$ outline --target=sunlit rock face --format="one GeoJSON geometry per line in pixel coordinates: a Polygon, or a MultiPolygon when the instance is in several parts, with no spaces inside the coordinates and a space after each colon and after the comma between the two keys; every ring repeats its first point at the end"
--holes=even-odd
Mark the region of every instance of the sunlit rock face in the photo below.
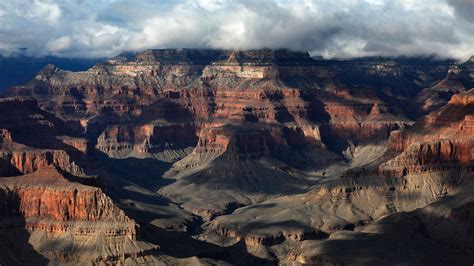
{"type": "Polygon", "coordinates": [[[395,150],[402,152],[399,156],[381,165],[380,170],[388,175],[393,174],[400,176],[409,173],[415,173],[440,170],[444,169],[469,168],[474,159],[473,120],[474,109],[473,90],[453,95],[450,101],[443,107],[421,118],[419,122],[412,127],[401,131],[393,131],[388,144],[395,150]]]}
{"type": "MultiPolygon", "coordinates": [[[[7,225],[25,236],[20,243],[5,233],[13,251],[27,253],[24,262],[46,259],[54,263],[170,264],[209,263],[277,264],[294,263],[321,264],[379,263],[389,258],[400,265],[416,261],[420,264],[470,262],[470,235],[472,195],[468,193],[473,184],[474,138],[473,64],[430,58],[366,58],[338,60],[313,59],[306,53],[284,50],[251,50],[164,49],[122,54],[79,72],[64,71],[52,65],[47,66],[27,84],[10,88],[7,97],[0,99],[0,177],[0,196],[8,204],[0,206],[1,219],[18,221],[7,225]],[[425,248],[440,254],[430,258],[418,258],[426,252],[425,248]],[[57,251],[49,248],[54,241],[61,244],[57,251]]],[[[8,256],[5,264],[15,259],[8,256]]]]}
{"type": "Polygon", "coordinates": [[[0,183],[0,198],[4,204],[0,207],[1,235],[3,244],[20,241],[26,231],[30,235],[29,239],[24,239],[25,243],[17,243],[12,246],[2,245],[7,253],[2,256],[3,260],[11,259],[19,261],[43,263],[39,258],[35,258],[29,253],[25,259],[14,255],[27,252],[29,246],[43,254],[45,260],[58,263],[121,263],[130,262],[143,256],[144,252],[156,250],[156,246],[136,240],[136,232],[137,224],[131,219],[125,215],[101,189],[83,185],[69,181],[53,167],[48,167],[31,174],[19,177],[1,178],[0,183]],[[75,246],[68,249],[57,248],[58,243],[63,246],[75,246]]]}

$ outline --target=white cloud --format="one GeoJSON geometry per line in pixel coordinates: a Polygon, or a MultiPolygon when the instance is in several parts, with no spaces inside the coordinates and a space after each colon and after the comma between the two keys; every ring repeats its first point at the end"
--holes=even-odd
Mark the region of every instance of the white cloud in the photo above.
{"type": "Polygon", "coordinates": [[[131,0],[106,0],[102,1],[84,0],[15,0],[0,4],[0,47],[9,51],[28,46],[28,52],[35,55],[84,56],[112,56],[126,50],[157,48],[205,47],[234,49],[285,48],[310,51],[314,54],[337,57],[375,55],[411,55],[436,53],[442,56],[452,56],[463,60],[474,54],[474,24],[469,12],[474,6],[470,0],[446,0],[442,1],[420,0],[343,0],[333,1],[299,0],[234,1],[226,0],[187,0],[165,1],[144,0],[139,3],[131,0]]]}
{"type": "Polygon", "coordinates": [[[112,48],[116,47],[120,45],[121,37],[122,36],[118,33],[102,33],[91,38],[91,48],[94,49],[105,49],[112,48]]]}
{"type": "Polygon", "coordinates": [[[32,12],[30,14],[31,17],[36,18],[42,18],[46,19],[49,23],[53,24],[58,22],[61,17],[62,13],[60,8],[55,4],[51,3],[43,2],[39,0],[35,0],[33,4],[32,12]]]}
{"type": "Polygon", "coordinates": [[[72,42],[72,40],[70,36],[64,36],[57,39],[50,41],[46,44],[46,49],[47,47],[48,51],[55,53],[53,52],[59,53],[65,51],[66,51],[71,48],[72,42]]]}

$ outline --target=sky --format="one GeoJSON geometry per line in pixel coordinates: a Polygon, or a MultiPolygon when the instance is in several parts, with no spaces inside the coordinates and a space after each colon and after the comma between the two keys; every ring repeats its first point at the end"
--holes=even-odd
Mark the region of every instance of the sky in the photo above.
{"type": "Polygon", "coordinates": [[[240,1],[222,0],[70,0],[1,0],[0,5],[0,53],[5,56],[23,54],[30,56],[89,57],[110,57],[125,51],[136,51],[152,48],[211,48],[234,49],[287,48],[292,50],[305,51],[328,58],[341,57],[416,55],[436,54],[441,57],[451,57],[464,61],[474,54],[474,0],[468,0],[244,0],[240,1]]]}

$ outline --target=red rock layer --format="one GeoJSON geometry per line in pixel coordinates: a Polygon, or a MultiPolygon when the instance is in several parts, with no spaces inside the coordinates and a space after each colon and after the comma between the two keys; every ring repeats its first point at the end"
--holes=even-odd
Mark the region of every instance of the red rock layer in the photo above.
{"type": "Polygon", "coordinates": [[[207,127],[201,130],[198,142],[194,150],[195,153],[199,154],[203,153],[214,154],[221,154],[226,151],[228,146],[230,142],[230,138],[226,135],[226,131],[224,127],[207,127]]]}
{"type": "Polygon", "coordinates": [[[201,130],[199,141],[193,153],[202,154],[204,153],[209,154],[217,154],[215,155],[226,153],[226,158],[235,159],[253,158],[262,156],[269,153],[269,150],[267,146],[266,133],[264,130],[255,129],[246,130],[242,127],[234,126],[223,126],[219,127],[208,127],[201,130]]]}
{"type": "Polygon", "coordinates": [[[58,139],[62,141],[65,144],[72,147],[77,150],[84,154],[88,152],[88,140],[83,138],[77,138],[66,136],[59,136],[58,139]]]}
{"type": "Polygon", "coordinates": [[[0,129],[0,163],[2,166],[0,169],[0,176],[32,173],[33,172],[51,165],[55,165],[61,169],[76,175],[84,175],[82,169],[74,162],[76,159],[74,152],[70,153],[68,147],[74,147],[75,149],[85,153],[87,148],[87,140],[65,136],[58,136],[61,131],[66,129],[64,127],[64,122],[45,112],[39,109],[36,100],[25,98],[5,98],[0,100],[0,123],[4,129],[0,129]]]}
{"type": "Polygon", "coordinates": [[[474,161],[474,141],[472,137],[474,130],[474,96],[473,98],[474,89],[470,91],[453,96],[446,106],[435,112],[429,114],[416,126],[407,130],[397,131],[393,132],[390,137],[390,144],[391,148],[397,151],[404,151],[399,156],[382,165],[379,170],[385,175],[394,175],[399,176],[410,173],[416,173],[424,171],[435,171],[453,167],[469,167],[474,161]]]}
{"type": "Polygon", "coordinates": [[[286,126],[269,125],[264,127],[259,127],[248,122],[243,124],[214,124],[206,125],[200,132],[199,139],[193,153],[198,154],[219,155],[224,154],[225,158],[234,160],[256,158],[264,156],[268,156],[273,152],[278,152],[285,149],[299,149],[303,150],[321,146],[319,131],[318,127],[312,127],[308,125],[301,127],[295,124],[286,126]]]}
{"type": "Polygon", "coordinates": [[[438,111],[434,111],[426,116],[411,129],[404,131],[395,131],[390,138],[390,143],[391,147],[398,151],[402,151],[407,148],[410,144],[419,141],[430,141],[442,139],[454,139],[458,140],[465,139],[470,139],[474,131],[474,90],[469,90],[469,91],[455,95],[451,99],[445,106],[438,111]]]}
{"type": "Polygon", "coordinates": [[[125,215],[123,211],[116,207],[110,198],[105,195],[100,189],[69,182],[53,168],[50,167],[26,176],[9,178],[4,178],[0,180],[0,195],[1,201],[6,203],[0,206],[0,218],[16,217],[20,216],[30,221],[27,225],[27,229],[34,230],[40,229],[57,232],[64,232],[68,230],[68,226],[73,228],[74,224],[59,224],[55,223],[51,224],[51,221],[60,222],[67,222],[71,221],[78,222],[108,222],[121,226],[115,229],[112,227],[110,232],[119,233],[125,235],[133,239],[136,234],[135,227],[135,223],[125,215]],[[43,223],[35,218],[45,219],[43,223]],[[33,221],[39,221],[38,224],[33,221]]]}
{"type": "Polygon", "coordinates": [[[389,176],[403,176],[409,174],[415,174],[425,172],[445,171],[451,169],[456,169],[469,164],[474,161],[474,140],[467,141],[445,140],[440,140],[438,141],[412,143],[404,152],[395,158],[381,165],[379,169],[382,175],[389,176]]]}
{"type": "Polygon", "coordinates": [[[83,173],[82,169],[74,163],[66,152],[62,150],[45,150],[35,149],[16,144],[15,144],[10,147],[3,147],[0,151],[0,160],[1,160],[13,167],[20,173],[25,174],[32,173],[38,170],[46,168],[53,165],[59,167],[59,168],[76,175],[82,175],[83,173]]]}
{"type": "Polygon", "coordinates": [[[28,175],[0,179],[0,209],[0,240],[13,245],[5,247],[8,257],[10,253],[17,254],[24,252],[26,246],[32,245],[35,250],[52,262],[60,264],[68,263],[77,264],[89,263],[124,264],[126,260],[133,261],[156,251],[158,246],[136,240],[136,234],[137,224],[113,203],[112,199],[105,195],[99,188],[86,186],[68,181],[54,167],[49,167],[28,175]],[[15,232],[21,235],[21,239],[15,238],[15,232]],[[64,246],[75,248],[60,248],[64,246]]]}
{"type": "Polygon", "coordinates": [[[65,151],[59,150],[44,151],[44,150],[39,151],[31,150],[33,151],[19,152],[14,151],[12,154],[11,162],[14,167],[18,169],[21,173],[28,174],[47,167],[51,165],[55,165],[63,169],[69,169],[74,167],[72,162],[69,157],[65,151]]]}
{"type": "Polygon", "coordinates": [[[363,95],[354,94],[347,90],[340,90],[330,94],[324,93],[320,96],[324,110],[329,116],[329,121],[328,126],[329,132],[325,132],[328,138],[333,139],[337,138],[357,142],[382,140],[387,139],[393,130],[402,129],[413,123],[408,119],[399,111],[391,111],[387,105],[380,102],[378,98],[369,91],[367,94],[359,93],[363,95]]]}

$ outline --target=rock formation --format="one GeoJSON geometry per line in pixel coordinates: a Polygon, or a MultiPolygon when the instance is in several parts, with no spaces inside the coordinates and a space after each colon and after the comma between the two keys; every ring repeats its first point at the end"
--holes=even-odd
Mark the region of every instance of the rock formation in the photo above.
{"type": "Polygon", "coordinates": [[[146,157],[151,155],[165,161],[174,161],[178,158],[186,156],[190,148],[195,145],[195,129],[193,125],[189,123],[177,124],[168,124],[123,125],[115,125],[107,126],[98,139],[96,147],[100,151],[105,153],[110,157],[114,158],[139,157],[146,157]]]}
{"type": "MultiPolygon", "coordinates": [[[[126,216],[124,212],[115,206],[111,199],[104,194],[99,188],[85,186],[77,183],[70,182],[53,167],[48,167],[34,173],[18,177],[0,178],[0,197],[3,203],[0,210],[2,242],[7,243],[14,241],[15,236],[12,232],[19,231],[24,227],[31,236],[24,245],[30,244],[34,249],[42,254],[51,261],[75,263],[117,263],[129,260],[135,260],[158,247],[136,240],[136,223],[126,216]],[[60,243],[60,248],[54,243],[60,243]]],[[[21,250],[10,250],[14,254],[22,253],[22,247],[17,247],[21,250]]],[[[14,256],[13,261],[22,262],[23,258],[14,256]]],[[[6,246],[7,250],[13,248],[6,246]]]]}
{"type": "Polygon", "coordinates": [[[473,96],[474,90],[472,90],[452,96],[451,100],[444,106],[438,110],[431,113],[422,118],[415,126],[406,130],[398,131],[394,131],[390,138],[390,144],[392,148],[398,151],[403,151],[402,154],[380,166],[380,170],[386,174],[391,175],[403,176],[409,173],[418,173],[426,171],[433,171],[472,167],[471,163],[474,159],[474,144],[472,136],[473,132],[474,122],[472,118],[474,113],[474,100],[473,96]]]}
{"type": "Polygon", "coordinates": [[[347,264],[356,263],[377,264],[389,258],[396,263],[447,264],[471,262],[472,196],[467,192],[472,185],[474,154],[474,67],[471,61],[459,64],[454,61],[431,58],[405,58],[313,59],[306,53],[283,50],[255,50],[245,51],[190,49],[164,49],[122,54],[96,65],[86,71],[70,72],[48,64],[31,82],[9,89],[5,98],[0,99],[0,177],[0,199],[7,203],[0,207],[2,237],[11,243],[2,264],[50,261],[54,263],[145,263],[149,264],[226,263],[260,264],[269,263],[347,264]],[[416,257],[431,249],[438,253],[428,259],[416,257]],[[21,242],[15,241],[8,228],[23,235],[21,242]],[[31,254],[21,259],[15,254],[31,254]],[[53,243],[61,243],[53,250],[53,243]]]}

